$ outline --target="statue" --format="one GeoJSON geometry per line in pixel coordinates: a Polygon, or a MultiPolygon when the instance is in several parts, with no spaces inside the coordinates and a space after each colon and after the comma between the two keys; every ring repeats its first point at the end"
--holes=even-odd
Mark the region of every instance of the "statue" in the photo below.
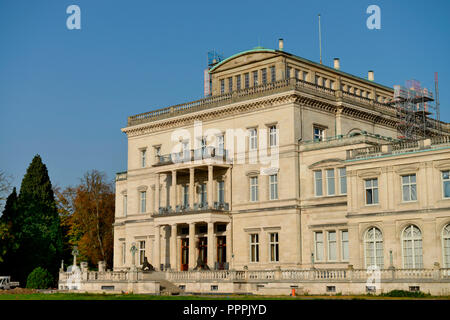
{"type": "Polygon", "coordinates": [[[76,246],[75,245],[72,251],[72,255],[74,256],[73,265],[74,266],[76,266],[77,265],[76,258],[79,254],[78,247],[76,246]]]}
{"type": "Polygon", "coordinates": [[[131,246],[130,250],[132,254],[132,267],[134,270],[135,266],[135,253],[139,250],[136,247],[135,243],[133,242],[131,246]]]}
{"type": "Polygon", "coordinates": [[[147,257],[144,256],[144,260],[142,268],[142,271],[155,271],[154,267],[149,263],[147,257]]]}
{"type": "Polygon", "coordinates": [[[200,256],[200,254],[197,259],[197,264],[195,268],[193,269],[196,270],[198,269],[203,270],[210,270],[210,269],[206,263],[204,262],[200,256]]]}

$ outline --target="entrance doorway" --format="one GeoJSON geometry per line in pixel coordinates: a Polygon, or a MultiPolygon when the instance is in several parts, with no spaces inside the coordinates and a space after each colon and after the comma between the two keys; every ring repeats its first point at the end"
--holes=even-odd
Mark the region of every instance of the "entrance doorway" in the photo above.
{"type": "Polygon", "coordinates": [[[181,239],[181,271],[187,271],[189,266],[189,239],[181,239]]]}

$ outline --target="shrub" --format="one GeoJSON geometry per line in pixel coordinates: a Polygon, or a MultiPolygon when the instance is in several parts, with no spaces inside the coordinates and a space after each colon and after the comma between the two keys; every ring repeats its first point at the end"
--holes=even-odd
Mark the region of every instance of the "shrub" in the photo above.
{"type": "Polygon", "coordinates": [[[419,291],[413,292],[402,290],[393,290],[389,292],[381,294],[381,296],[392,297],[408,297],[419,298],[431,296],[432,295],[419,291]]]}
{"type": "Polygon", "coordinates": [[[51,287],[53,283],[54,280],[52,275],[46,269],[39,267],[37,267],[28,275],[26,287],[28,288],[35,289],[46,289],[51,287]]]}

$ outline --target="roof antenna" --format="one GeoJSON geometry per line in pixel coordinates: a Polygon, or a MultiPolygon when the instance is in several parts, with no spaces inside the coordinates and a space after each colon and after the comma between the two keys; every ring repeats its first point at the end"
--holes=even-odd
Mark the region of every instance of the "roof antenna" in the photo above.
{"type": "Polygon", "coordinates": [[[322,64],[322,54],[321,39],[321,27],[320,18],[320,14],[318,14],[319,30],[319,43],[320,59],[320,64],[322,64]]]}

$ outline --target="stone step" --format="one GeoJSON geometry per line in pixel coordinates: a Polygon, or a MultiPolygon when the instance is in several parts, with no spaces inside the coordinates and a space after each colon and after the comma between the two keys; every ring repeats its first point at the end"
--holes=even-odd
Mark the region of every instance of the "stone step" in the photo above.
{"type": "Polygon", "coordinates": [[[177,295],[183,293],[184,291],[177,286],[171,282],[163,279],[160,280],[160,294],[163,295],[177,295]]]}

